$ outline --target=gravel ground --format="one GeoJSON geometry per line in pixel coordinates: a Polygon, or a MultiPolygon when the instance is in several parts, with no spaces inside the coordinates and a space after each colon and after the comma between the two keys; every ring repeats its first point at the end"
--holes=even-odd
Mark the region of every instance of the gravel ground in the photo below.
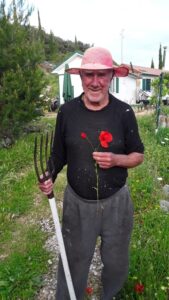
{"type": "MultiPolygon", "coordinates": [[[[59,254],[59,249],[54,229],[53,221],[48,219],[42,219],[40,222],[41,227],[43,231],[48,232],[50,236],[46,242],[45,247],[46,249],[52,253],[53,258],[48,261],[49,267],[49,273],[44,276],[43,281],[43,285],[35,299],[36,300],[56,300],[55,296],[57,280],[56,278],[59,254]]],[[[92,296],[89,298],[92,300],[98,300],[99,298],[100,280],[100,276],[102,265],[100,258],[98,245],[97,244],[95,251],[90,269],[88,281],[88,286],[92,287],[94,291],[93,292],[92,296]]]]}

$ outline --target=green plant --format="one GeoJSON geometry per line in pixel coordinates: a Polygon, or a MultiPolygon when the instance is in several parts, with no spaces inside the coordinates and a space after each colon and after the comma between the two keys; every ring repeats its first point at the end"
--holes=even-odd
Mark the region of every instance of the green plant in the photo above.
{"type": "Polygon", "coordinates": [[[0,299],[33,299],[36,290],[41,286],[42,282],[42,273],[47,271],[47,261],[49,258],[49,254],[45,251],[43,246],[45,239],[45,234],[43,233],[39,234],[38,230],[32,225],[27,232],[24,240],[20,240],[13,250],[10,256],[9,256],[4,260],[0,263],[0,299]]]}
{"type": "Polygon", "coordinates": [[[166,116],[169,116],[169,106],[165,105],[161,105],[161,108],[160,113],[166,116]]]}

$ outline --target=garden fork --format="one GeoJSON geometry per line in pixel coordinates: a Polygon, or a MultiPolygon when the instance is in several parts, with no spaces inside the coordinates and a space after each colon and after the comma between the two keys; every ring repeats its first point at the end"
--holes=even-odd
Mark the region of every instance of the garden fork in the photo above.
{"type": "MultiPolygon", "coordinates": [[[[36,174],[39,182],[43,182],[51,178],[52,178],[53,170],[53,166],[52,161],[48,156],[48,151],[50,152],[49,155],[50,157],[53,141],[53,131],[51,135],[49,142],[49,137],[47,132],[45,140],[45,142],[42,134],[40,138],[40,143],[38,143],[38,139],[39,138],[35,137],[34,148],[34,165],[36,174]]],[[[51,210],[54,223],[55,227],[56,236],[58,241],[59,248],[63,266],[66,280],[68,288],[69,294],[71,300],[76,300],[74,289],[70,272],[66,254],[63,238],[61,230],[56,203],[56,202],[53,191],[48,196],[48,198],[51,210]]]]}

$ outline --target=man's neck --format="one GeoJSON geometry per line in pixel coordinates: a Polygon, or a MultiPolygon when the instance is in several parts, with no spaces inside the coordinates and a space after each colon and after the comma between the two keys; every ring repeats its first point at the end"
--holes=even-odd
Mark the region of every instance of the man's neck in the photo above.
{"type": "Polygon", "coordinates": [[[82,95],[82,100],[86,108],[87,108],[94,111],[98,111],[102,109],[103,108],[108,105],[109,101],[109,96],[102,101],[95,102],[93,101],[89,101],[88,98],[85,97],[85,94],[82,95]]]}

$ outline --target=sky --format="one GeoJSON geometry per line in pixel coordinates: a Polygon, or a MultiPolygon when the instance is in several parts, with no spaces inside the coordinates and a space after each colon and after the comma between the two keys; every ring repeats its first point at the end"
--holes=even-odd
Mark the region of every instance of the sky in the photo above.
{"type": "Polygon", "coordinates": [[[34,6],[34,11],[30,19],[31,26],[38,26],[37,10],[39,10],[42,28],[47,32],[52,31],[54,35],[66,40],[75,41],[75,37],[83,43],[107,48],[112,54],[114,60],[118,63],[123,63],[141,66],[150,67],[152,58],[157,69],[158,67],[159,48],[161,43],[163,53],[163,47],[167,46],[165,69],[169,70],[169,0],[93,0],[27,0],[28,4],[34,6]]]}

